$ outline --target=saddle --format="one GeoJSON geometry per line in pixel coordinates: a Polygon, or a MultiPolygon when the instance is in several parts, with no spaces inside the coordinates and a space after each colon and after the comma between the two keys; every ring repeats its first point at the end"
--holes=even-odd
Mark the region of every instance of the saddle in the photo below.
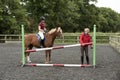
{"type": "Polygon", "coordinates": [[[44,42],[45,42],[45,38],[42,40],[40,35],[38,34],[36,34],[38,40],[41,46],[41,47],[45,47],[44,42]]]}

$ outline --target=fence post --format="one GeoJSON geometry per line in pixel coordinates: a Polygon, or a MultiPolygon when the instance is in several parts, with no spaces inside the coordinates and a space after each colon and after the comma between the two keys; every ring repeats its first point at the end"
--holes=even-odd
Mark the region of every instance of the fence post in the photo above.
{"type": "Polygon", "coordinates": [[[5,35],[4,39],[6,42],[7,38],[7,35],[5,35]]]}
{"type": "Polygon", "coordinates": [[[21,34],[22,32],[22,66],[26,65],[25,64],[25,56],[24,51],[25,53],[24,42],[24,25],[21,25],[21,30],[22,28],[21,32],[22,30],[21,34]]]}
{"type": "Polygon", "coordinates": [[[62,44],[63,42],[63,45],[65,41],[64,36],[63,34],[62,44]]]}
{"type": "Polygon", "coordinates": [[[118,42],[120,42],[120,37],[118,37],[118,42]]]}
{"type": "Polygon", "coordinates": [[[79,36],[77,36],[77,43],[79,43],[79,36]]]}
{"type": "Polygon", "coordinates": [[[109,43],[111,46],[111,42],[112,40],[111,41],[112,37],[110,35],[109,39],[109,43]]]}
{"type": "Polygon", "coordinates": [[[93,65],[95,69],[96,63],[96,25],[94,23],[94,25],[93,32],[94,30],[93,37],[93,65]]]}
{"type": "Polygon", "coordinates": [[[19,42],[21,39],[21,35],[19,35],[19,42]]]}

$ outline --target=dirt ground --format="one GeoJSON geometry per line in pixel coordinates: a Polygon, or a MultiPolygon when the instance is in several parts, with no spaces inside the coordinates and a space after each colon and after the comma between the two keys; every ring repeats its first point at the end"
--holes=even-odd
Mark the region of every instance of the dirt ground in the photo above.
{"type": "MultiPolygon", "coordinates": [[[[0,80],[120,80],[120,54],[108,45],[97,45],[97,66],[96,68],[89,68],[71,67],[27,67],[21,67],[21,62],[20,64],[21,58],[21,44],[19,44],[11,43],[13,44],[3,43],[1,44],[0,45],[0,80]]],[[[73,48],[69,48],[57,50],[52,51],[52,63],[57,63],[76,64],[80,64],[80,51],[79,47],[75,47],[73,48]]],[[[44,51],[42,52],[31,53],[31,58],[32,62],[37,63],[44,63],[45,56],[44,51]]],[[[93,50],[89,49],[90,62],[92,65],[92,51],[93,50]]]]}

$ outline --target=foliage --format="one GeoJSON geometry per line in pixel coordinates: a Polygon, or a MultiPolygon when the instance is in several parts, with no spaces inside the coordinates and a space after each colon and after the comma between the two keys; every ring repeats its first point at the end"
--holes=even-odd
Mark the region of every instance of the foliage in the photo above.
{"type": "Polygon", "coordinates": [[[116,32],[120,31],[120,14],[114,11],[109,8],[103,8],[105,7],[99,8],[94,5],[95,4],[90,4],[90,2],[97,2],[97,0],[0,0],[0,34],[6,33],[7,34],[20,33],[20,25],[23,24],[26,26],[25,29],[25,31],[29,33],[38,31],[38,28],[37,28],[39,21],[40,16],[45,16],[46,18],[47,28],[48,30],[55,27],[61,26],[64,32],[76,32],[84,31],[82,30],[86,27],[88,27],[92,30],[94,24],[98,25],[97,26],[97,31],[102,32],[116,32]]]}
{"type": "Polygon", "coordinates": [[[120,31],[120,22],[119,24],[120,20],[120,14],[117,13],[109,8],[106,8],[102,7],[104,8],[99,8],[100,13],[99,13],[98,17],[99,15],[99,19],[98,23],[100,24],[99,29],[100,27],[99,31],[106,32],[110,31],[113,32],[120,31]]]}
{"type": "Polygon", "coordinates": [[[11,34],[15,33],[13,34],[18,33],[16,34],[20,33],[20,24],[26,24],[27,21],[26,16],[26,9],[23,8],[20,4],[20,0],[0,0],[0,34],[4,34],[2,33],[7,34],[11,34]]]}

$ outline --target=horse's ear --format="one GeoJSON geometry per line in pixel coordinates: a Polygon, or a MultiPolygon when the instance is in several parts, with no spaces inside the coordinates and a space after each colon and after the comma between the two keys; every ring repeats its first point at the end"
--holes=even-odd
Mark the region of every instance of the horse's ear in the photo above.
{"type": "Polygon", "coordinates": [[[57,29],[57,32],[59,32],[61,31],[61,27],[57,27],[56,31],[57,29]]]}
{"type": "Polygon", "coordinates": [[[62,27],[56,27],[56,29],[58,32],[61,28],[62,27]]]}
{"type": "Polygon", "coordinates": [[[61,29],[61,27],[56,27],[56,29],[60,29],[59,28],[61,29]]]}
{"type": "Polygon", "coordinates": [[[59,31],[59,27],[56,27],[56,31],[59,31]]]}
{"type": "Polygon", "coordinates": [[[56,30],[58,30],[58,27],[56,27],[56,30]]]}

